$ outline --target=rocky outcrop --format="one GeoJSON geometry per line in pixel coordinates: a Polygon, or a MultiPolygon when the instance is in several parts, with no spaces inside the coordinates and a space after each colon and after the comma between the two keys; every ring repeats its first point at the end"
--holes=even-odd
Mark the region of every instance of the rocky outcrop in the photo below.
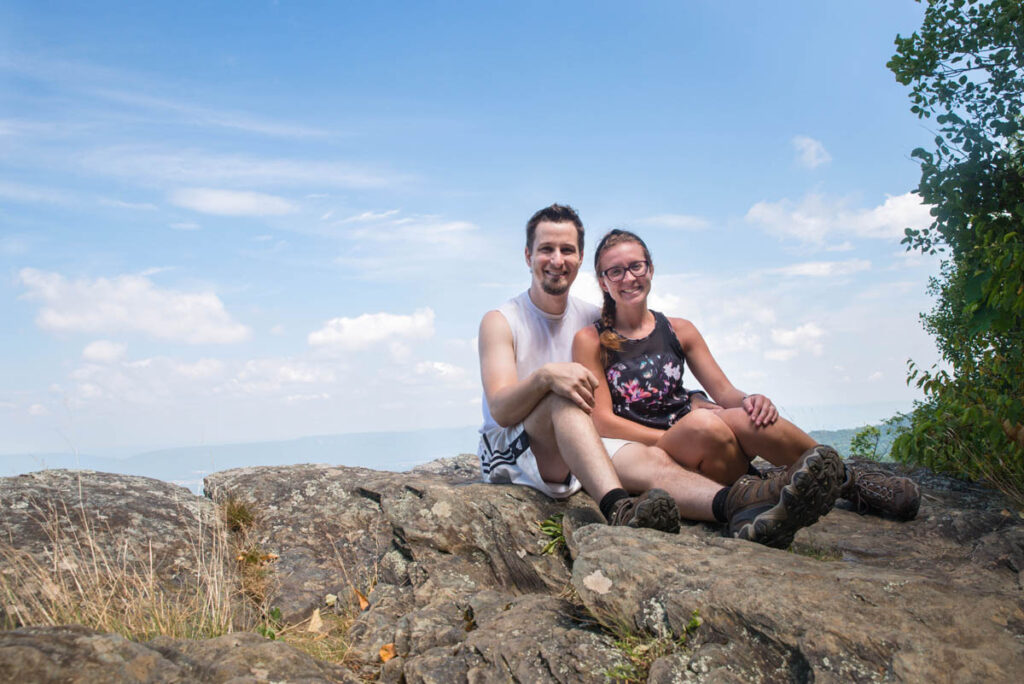
{"type": "MultiPolygon", "coordinates": [[[[0,481],[0,515],[6,539],[46,558],[47,542],[29,522],[51,494],[82,491],[74,501],[81,511],[103,512],[112,534],[158,537],[170,588],[187,562],[174,549],[187,546],[198,521],[229,500],[242,503],[255,517],[246,540],[271,555],[268,604],[278,608],[283,623],[299,624],[317,611],[355,614],[344,665],[327,664],[257,635],[235,634],[197,642],[160,638],[138,644],[80,628],[24,628],[0,634],[0,679],[22,678],[30,665],[56,681],[104,661],[128,675],[117,681],[341,681],[369,677],[391,682],[522,681],[588,682],[643,673],[655,682],[1014,681],[1024,668],[1024,608],[1020,573],[1024,568],[1024,520],[991,490],[917,471],[925,498],[917,520],[902,523],[838,508],[798,536],[788,552],[721,537],[716,525],[686,525],[678,535],[606,527],[585,494],[560,504],[526,488],[477,484],[473,456],[435,463],[402,474],[319,465],[235,469],[206,478],[207,501],[150,480],[109,475],[51,472],[0,481]],[[537,523],[563,512],[568,548],[544,553],[549,540],[537,523]],[[137,515],[111,513],[113,491],[120,491],[137,515]],[[652,642],[675,645],[662,652],[649,647],[652,642]]],[[[82,518],[70,512],[59,524],[73,528],[82,518]]]]}
{"type": "Polygon", "coordinates": [[[186,682],[231,683],[284,681],[293,682],[359,682],[357,678],[344,668],[316,660],[285,645],[251,633],[232,634],[201,641],[193,641],[157,638],[145,643],[131,642],[118,635],[99,633],[81,626],[60,626],[47,628],[29,627],[0,633],[0,680],[7,682],[32,682],[39,683],[79,681],[100,684],[171,683],[186,682]]]}

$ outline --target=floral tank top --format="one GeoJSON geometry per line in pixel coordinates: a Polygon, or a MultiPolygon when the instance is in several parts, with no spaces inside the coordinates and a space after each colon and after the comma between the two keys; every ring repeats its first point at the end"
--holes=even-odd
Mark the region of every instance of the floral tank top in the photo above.
{"type": "MultiPolygon", "coordinates": [[[[652,311],[655,318],[655,328],[646,338],[635,340],[623,338],[621,350],[604,349],[607,355],[605,373],[610,390],[614,413],[619,416],[656,429],[667,429],[691,410],[690,395],[701,391],[689,392],[682,383],[685,360],[682,348],[667,318],[659,312],[652,311]]],[[[609,328],[599,321],[595,323],[599,333],[609,328]]]]}

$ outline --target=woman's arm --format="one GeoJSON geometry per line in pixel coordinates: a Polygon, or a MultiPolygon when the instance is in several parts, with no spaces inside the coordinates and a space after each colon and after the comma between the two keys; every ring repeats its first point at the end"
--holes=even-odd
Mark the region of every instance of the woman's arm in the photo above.
{"type": "Polygon", "coordinates": [[[768,398],[760,394],[747,395],[732,384],[714,359],[703,337],[690,321],[678,318],[670,318],[670,322],[684,353],[686,360],[698,381],[718,404],[727,408],[742,407],[757,426],[774,424],[778,417],[777,409],[768,398]]]}
{"type": "Polygon", "coordinates": [[[583,365],[598,378],[598,386],[594,393],[594,407],[591,415],[598,433],[603,437],[624,439],[650,445],[654,445],[665,431],[645,426],[614,414],[610,392],[600,358],[600,343],[597,331],[593,326],[587,326],[579,331],[575,336],[572,349],[574,361],[583,365]]]}

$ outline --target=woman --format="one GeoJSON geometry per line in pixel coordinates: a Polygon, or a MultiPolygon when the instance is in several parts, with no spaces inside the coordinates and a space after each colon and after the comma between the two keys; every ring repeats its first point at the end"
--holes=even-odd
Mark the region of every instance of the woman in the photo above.
{"type": "MultiPolygon", "coordinates": [[[[640,238],[629,231],[613,230],[604,237],[595,252],[595,269],[604,298],[601,320],[576,334],[573,349],[574,360],[587,366],[599,380],[592,417],[611,454],[632,442],[661,448],[677,463],[726,485],[749,472],[758,472],[749,463],[757,455],[777,466],[790,465],[816,442],[796,426],[778,415],[777,409],[764,394],[747,394],[734,387],[716,362],[702,336],[690,321],[651,311],[647,305],[654,269],[648,248],[640,238]],[[682,382],[686,363],[714,401],[709,400],[703,391],[688,391],[682,382]]],[[[905,478],[886,477],[876,473],[858,473],[848,466],[843,495],[861,505],[907,519],[915,517],[920,499],[916,484],[905,478]]]]}

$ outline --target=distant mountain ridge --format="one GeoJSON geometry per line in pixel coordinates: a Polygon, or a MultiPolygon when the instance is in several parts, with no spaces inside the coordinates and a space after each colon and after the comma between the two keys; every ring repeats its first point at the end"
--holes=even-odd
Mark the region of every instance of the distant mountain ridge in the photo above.
{"type": "MultiPolygon", "coordinates": [[[[178,484],[198,492],[205,474],[239,467],[269,465],[292,465],[302,463],[324,463],[392,471],[404,471],[439,458],[475,452],[477,444],[477,426],[398,432],[373,432],[312,436],[290,440],[180,447],[145,451],[125,458],[67,453],[3,455],[0,477],[47,469],[81,469],[146,476],[178,484]]],[[[817,442],[831,445],[844,456],[849,456],[851,440],[863,427],[837,430],[816,430],[809,433],[817,442]]],[[[881,437],[877,453],[886,461],[893,438],[893,429],[880,425],[881,437]]]]}

